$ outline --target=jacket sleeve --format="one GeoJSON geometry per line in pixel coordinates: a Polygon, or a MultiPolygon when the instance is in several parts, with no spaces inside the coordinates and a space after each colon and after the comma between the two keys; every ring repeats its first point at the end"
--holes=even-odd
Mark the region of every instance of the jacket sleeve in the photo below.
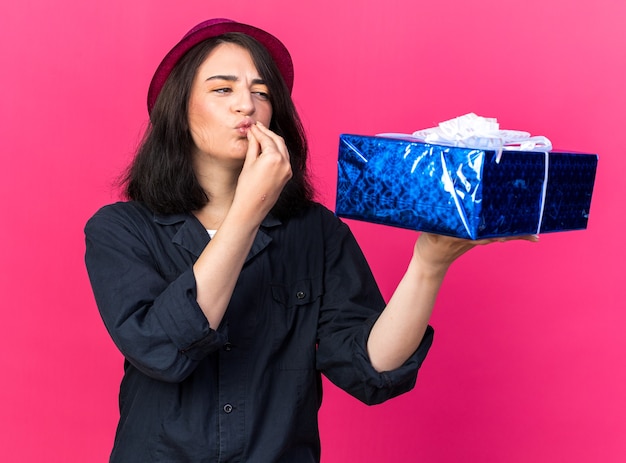
{"type": "Polygon", "coordinates": [[[142,227],[140,220],[124,208],[113,206],[104,207],[90,219],[85,227],[86,247],[85,261],[97,306],[106,327],[114,342],[128,361],[147,376],[164,381],[179,382],[186,378],[195,368],[200,360],[225,343],[225,335],[210,328],[207,320],[196,301],[196,288],[191,262],[188,269],[178,275],[165,275],[159,269],[158,255],[146,227],[142,227]]]}
{"type": "Polygon", "coordinates": [[[367,353],[367,341],[371,328],[386,305],[364,256],[353,235],[345,224],[337,219],[337,225],[330,228],[326,226],[325,237],[326,243],[325,284],[324,299],[319,320],[317,366],[327,377],[333,383],[366,404],[377,404],[408,391],[414,387],[418,371],[433,341],[433,329],[429,326],[417,350],[402,366],[395,370],[379,373],[372,366],[367,353]]]}

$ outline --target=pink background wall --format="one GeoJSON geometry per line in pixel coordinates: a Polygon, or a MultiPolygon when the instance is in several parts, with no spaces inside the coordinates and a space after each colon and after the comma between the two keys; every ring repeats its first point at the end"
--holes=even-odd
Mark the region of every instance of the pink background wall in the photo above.
{"type": "MultiPolygon", "coordinates": [[[[164,53],[194,24],[208,17],[224,16],[259,25],[278,35],[293,53],[296,69],[294,96],[310,135],[314,170],[322,201],[333,208],[337,140],[340,133],[410,132],[471,111],[500,119],[501,126],[549,136],[556,147],[599,153],[600,162],[588,231],[543,235],[541,244],[516,243],[479,248],[456,263],[446,280],[433,320],[436,340],[414,391],[382,406],[367,408],[328,384],[321,414],[324,462],[426,461],[431,462],[626,462],[626,308],[624,302],[626,247],[623,236],[626,225],[623,189],[626,166],[623,145],[626,99],[626,1],[600,0],[573,3],[569,0],[494,0],[382,1],[348,0],[232,2],[141,0],[4,1],[0,7],[0,133],[2,166],[0,170],[1,261],[0,364],[3,403],[0,409],[0,460],[6,462],[101,462],[107,459],[117,418],[116,403],[123,362],[101,324],[83,267],[83,224],[97,208],[118,198],[110,184],[131,157],[146,122],[145,95],[150,76],[164,53]]],[[[409,259],[414,232],[354,222],[350,223],[388,297],[409,259]]]]}

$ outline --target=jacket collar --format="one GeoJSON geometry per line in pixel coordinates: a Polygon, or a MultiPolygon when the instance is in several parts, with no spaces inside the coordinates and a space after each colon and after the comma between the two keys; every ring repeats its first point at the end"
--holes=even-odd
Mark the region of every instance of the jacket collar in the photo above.
{"type": "MultiPolygon", "coordinates": [[[[172,238],[172,242],[177,245],[182,247],[197,257],[200,255],[210,240],[208,233],[197,218],[192,214],[186,214],[185,213],[168,215],[154,214],[154,219],[155,223],[166,226],[173,225],[183,222],[172,238]]],[[[269,245],[272,240],[271,236],[266,233],[265,229],[281,225],[281,221],[269,213],[262,222],[259,230],[255,238],[248,256],[247,255],[246,262],[259,253],[269,245]]]]}

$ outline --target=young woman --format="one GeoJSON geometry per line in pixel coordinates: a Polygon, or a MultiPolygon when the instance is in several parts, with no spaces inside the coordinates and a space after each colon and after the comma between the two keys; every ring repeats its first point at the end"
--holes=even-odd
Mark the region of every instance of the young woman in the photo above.
{"type": "Polygon", "coordinates": [[[386,305],[362,254],[347,226],[314,200],[307,175],[307,141],[290,96],[294,75],[290,55],[280,41],[262,30],[225,19],[213,19],[197,25],[165,56],[151,83],[148,100],[151,125],[123,183],[128,201],[103,207],[86,224],[86,262],[97,304],[109,333],[125,358],[125,372],[120,391],[120,417],[111,462],[315,462],[321,459],[317,415],[322,396],[320,373],[364,403],[377,404],[411,389],[434,336],[427,322],[444,276],[452,261],[478,243],[424,233],[417,239],[410,264],[390,301],[386,305]]]}

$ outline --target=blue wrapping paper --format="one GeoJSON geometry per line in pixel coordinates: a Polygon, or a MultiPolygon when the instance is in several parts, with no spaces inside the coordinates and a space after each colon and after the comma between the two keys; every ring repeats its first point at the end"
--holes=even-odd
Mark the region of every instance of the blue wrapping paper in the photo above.
{"type": "Polygon", "coordinates": [[[504,151],[496,163],[496,152],[483,149],[474,149],[423,143],[415,140],[342,134],[339,145],[336,214],[341,217],[470,239],[511,236],[584,229],[587,225],[598,158],[595,154],[556,152],[544,153],[540,152],[504,151]]]}

